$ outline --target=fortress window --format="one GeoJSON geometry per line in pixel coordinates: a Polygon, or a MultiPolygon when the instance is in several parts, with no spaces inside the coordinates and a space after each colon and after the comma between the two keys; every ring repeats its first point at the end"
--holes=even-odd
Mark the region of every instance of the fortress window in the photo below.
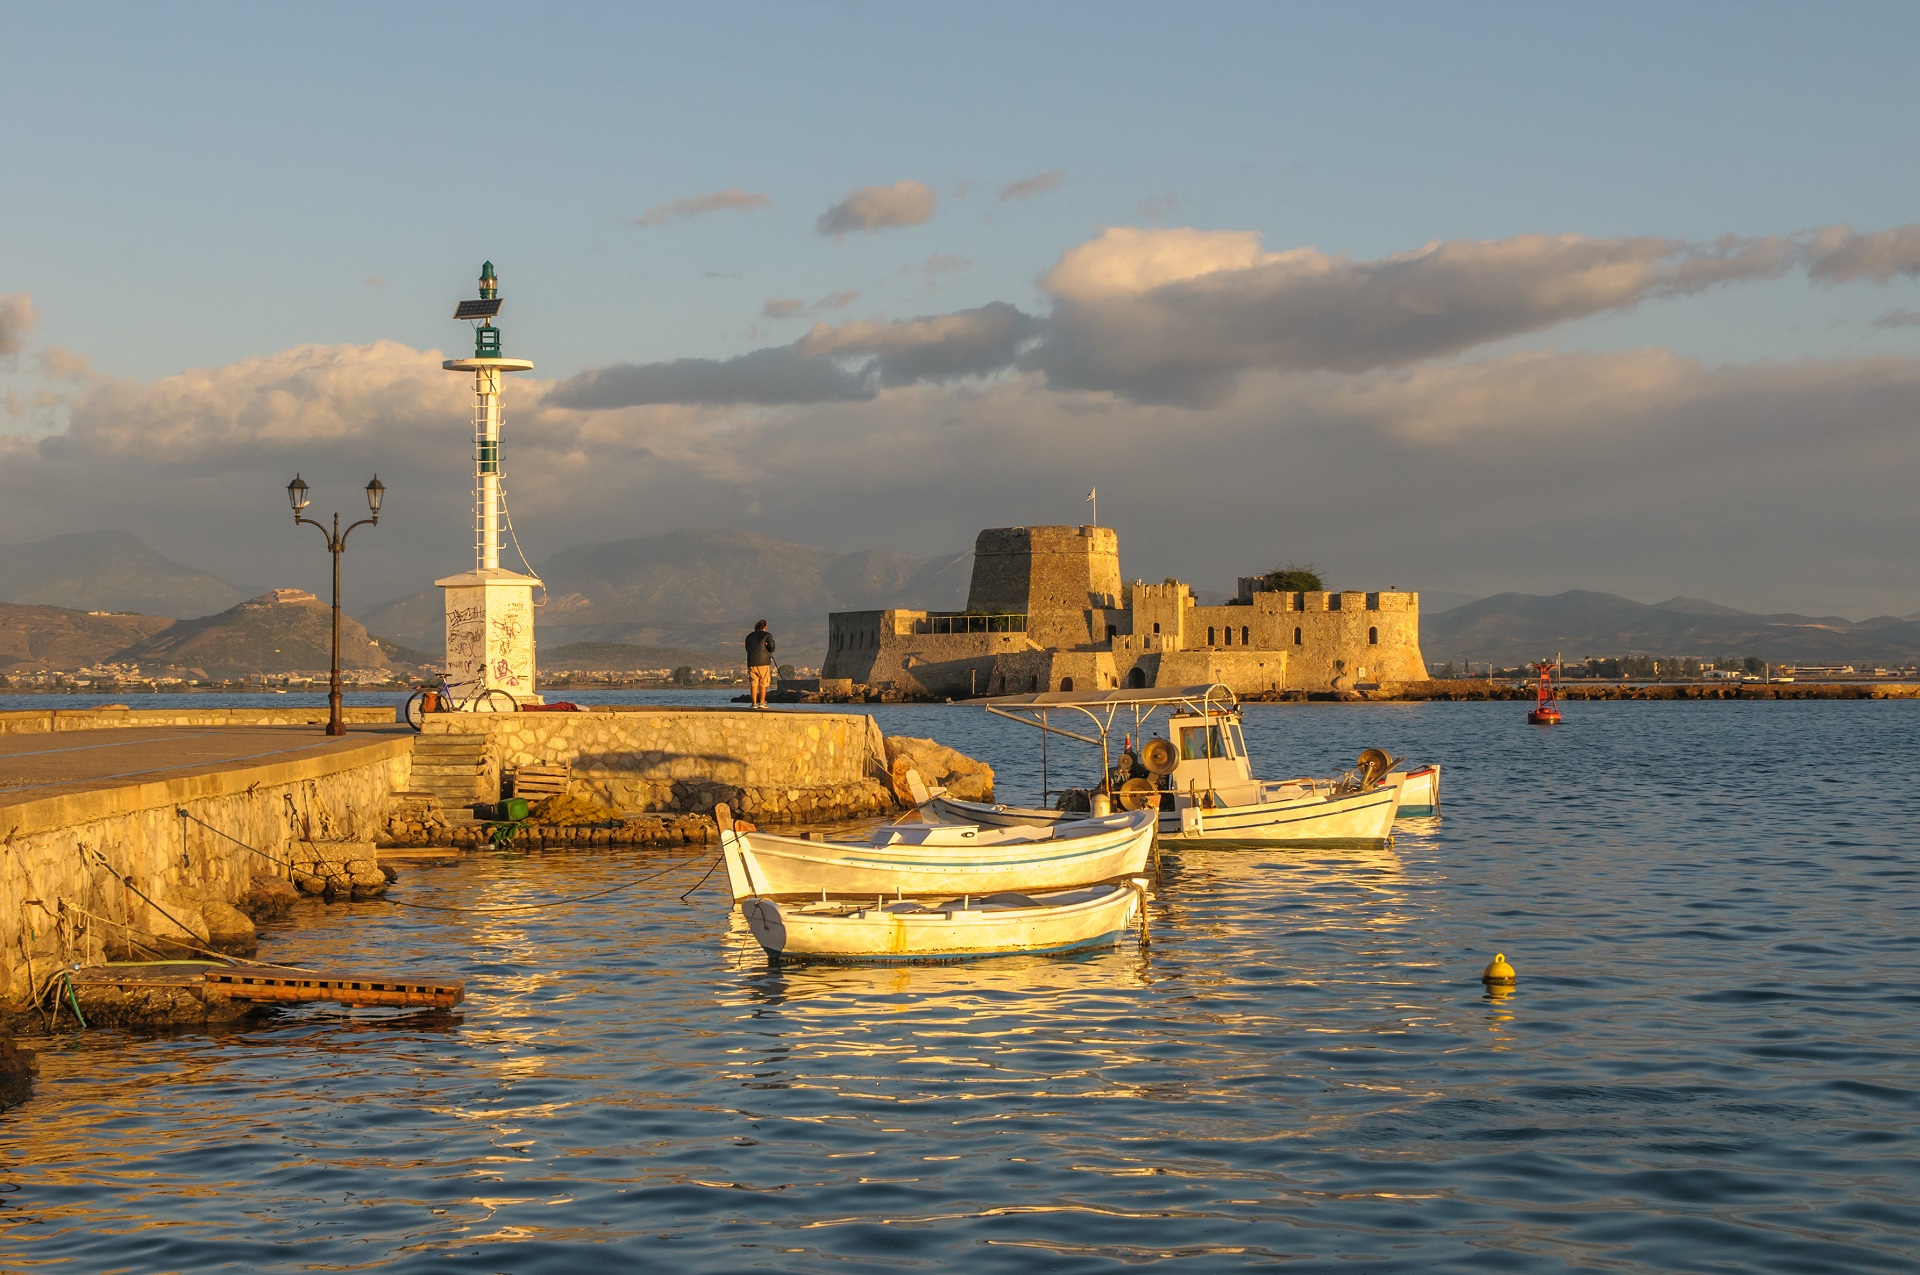
{"type": "Polygon", "coordinates": [[[1107,639],[1112,640],[1117,636],[1117,625],[1110,624],[1106,626],[1107,639]]]}
{"type": "Polygon", "coordinates": [[[1303,641],[1303,630],[1299,627],[1294,628],[1293,641],[1296,646],[1302,645],[1303,641]]]}
{"type": "Polygon", "coordinates": [[[1137,665],[1128,674],[1128,686],[1134,688],[1144,688],[1146,684],[1144,670],[1137,665]]]}
{"type": "Polygon", "coordinates": [[[1070,692],[1074,690],[1073,679],[1070,677],[1062,677],[1059,689],[1063,692],[1070,692]]]}
{"type": "Polygon", "coordinates": [[[1158,636],[1161,632],[1161,626],[1159,622],[1154,622],[1152,628],[1152,633],[1158,636]]]}
{"type": "Polygon", "coordinates": [[[1233,640],[1233,631],[1231,625],[1225,627],[1224,632],[1224,644],[1231,647],[1233,640]]]}
{"type": "Polygon", "coordinates": [[[1249,626],[1242,626],[1241,633],[1241,642],[1244,647],[1250,644],[1250,630],[1249,626]]]}
{"type": "Polygon", "coordinates": [[[1209,626],[1208,631],[1207,644],[1211,646],[1216,644],[1216,630],[1215,626],[1209,626]]]}
{"type": "Polygon", "coordinates": [[[1368,631],[1368,638],[1369,644],[1378,644],[1378,631],[1377,627],[1370,627],[1368,631]]]}

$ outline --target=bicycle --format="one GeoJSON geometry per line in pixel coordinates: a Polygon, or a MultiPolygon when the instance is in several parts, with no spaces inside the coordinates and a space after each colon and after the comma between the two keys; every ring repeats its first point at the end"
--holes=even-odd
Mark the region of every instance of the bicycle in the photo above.
{"type": "Polygon", "coordinates": [[[454,693],[453,687],[474,684],[470,682],[449,682],[442,676],[435,685],[417,690],[407,699],[404,709],[405,721],[417,731],[423,730],[424,715],[429,712],[515,712],[519,710],[518,701],[508,692],[498,688],[483,688],[464,700],[454,693]]]}

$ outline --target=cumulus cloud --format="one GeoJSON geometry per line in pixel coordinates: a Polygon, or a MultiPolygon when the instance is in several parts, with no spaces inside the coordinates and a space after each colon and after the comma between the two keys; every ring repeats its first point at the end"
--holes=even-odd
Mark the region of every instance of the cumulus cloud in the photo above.
{"type": "Polygon", "coordinates": [[[36,326],[37,316],[28,294],[0,294],[0,355],[17,353],[23,348],[27,334],[36,326]]]}
{"type": "Polygon", "coordinates": [[[92,379],[94,375],[89,357],[57,346],[49,346],[42,350],[39,355],[42,371],[48,379],[58,381],[83,381],[92,379]]]}
{"type": "Polygon", "coordinates": [[[1065,179],[1065,170],[1053,170],[1011,182],[998,191],[997,199],[1003,202],[1035,197],[1055,189],[1062,185],[1065,179]]]}
{"type": "Polygon", "coordinates": [[[793,298],[766,298],[762,308],[762,317],[775,320],[785,320],[800,316],[806,309],[806,303],[803,299],[793,298]]]}
{"type": "Polygon", "coordinates": [[[1875,326],[1889,328],[1920,327],[1920,313],[1916,313],[1903,308],[1896,308],[1879,315],[1872,321],[1875,326]]]}
{"type": "Polygon", "coordinates": [[[773,206],[767,194],[748,192],[734,187],[720,191],[681,199],[656,205],[646,210],[634,221],[635,225],[645,227],[662,226],[721,211],[749,211],[773,206]]]}
{"type": "Polygon", "coordinates": [[[1862,236],[1846,226],[1824,228],[1814,235],[1810,250],[1809,275],[1822,282],[1839,283],[1867,280],[1885,284],[1897,275],[1920,276],[1920,224],[1912,224],[1862,236]]]}
{"type": "Polygon", "coordinates": [[[836,238],[852,232],[872,233],[882,229],[923,224],[931,219],[937,209],[937,197],[931,188],[918,181],[904,180],[888,185],[857,188],[821,214],[816,223],[817,233],[836,238]]]}
{"type": "Polygon", "coordinates": [[[1210,405],[1231,397],[1239,373],[1258,368],[1357,372],[1442,356],[1585,316],[1727,283],[1776,276],[1796,262],[1798,250],[1788,239],[1728,239],[1706,246],[1650,237],[1596,239],[1573,235],[1526,235],[1498,241],[1450,241],[1380,259],[1359,261],[1307,247],[1269,253],[1254,232],[1114,228],[1066,253],[1042,282],[1054,305],[1046,339],[1030,359],[1059,388],[1107,390],[1145,401],[1210,405]]]}

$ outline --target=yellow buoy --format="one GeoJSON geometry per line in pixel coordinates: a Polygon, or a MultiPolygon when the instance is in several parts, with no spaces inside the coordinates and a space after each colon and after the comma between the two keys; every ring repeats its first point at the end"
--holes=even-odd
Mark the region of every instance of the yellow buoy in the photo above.
{"type": "Polygon", "coordinates": [[[1496,953],[1494,959],[1483,972],[1482,981],[1490,985],[1513,985],[1516,981],[1516,971],[1507,961],[1503,953],[1496,953]]]}

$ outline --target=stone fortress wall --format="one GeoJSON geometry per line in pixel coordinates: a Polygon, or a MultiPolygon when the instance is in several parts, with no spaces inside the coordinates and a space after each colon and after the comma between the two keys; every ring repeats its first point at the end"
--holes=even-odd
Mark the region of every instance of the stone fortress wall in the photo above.
{"type": "Polygon", "coordinates": [[[967,613],[894,610],[831,614],[822,689],[849,691],[856,685],[914,696],[948,697],[1223,683],[1242,694],[1276,691],[1337,691],[1360,685],[1415,681],[1427,677],[1418,639],[1418,594],[1407,592],[1277,592],[1258,577],[1241,577],[1236,598],[1222,606],[1200,606],[1184,582],[1122,584],[1116,535],[1110,528],[1082,527],[992,528],[979,533],[967,613]]]}

